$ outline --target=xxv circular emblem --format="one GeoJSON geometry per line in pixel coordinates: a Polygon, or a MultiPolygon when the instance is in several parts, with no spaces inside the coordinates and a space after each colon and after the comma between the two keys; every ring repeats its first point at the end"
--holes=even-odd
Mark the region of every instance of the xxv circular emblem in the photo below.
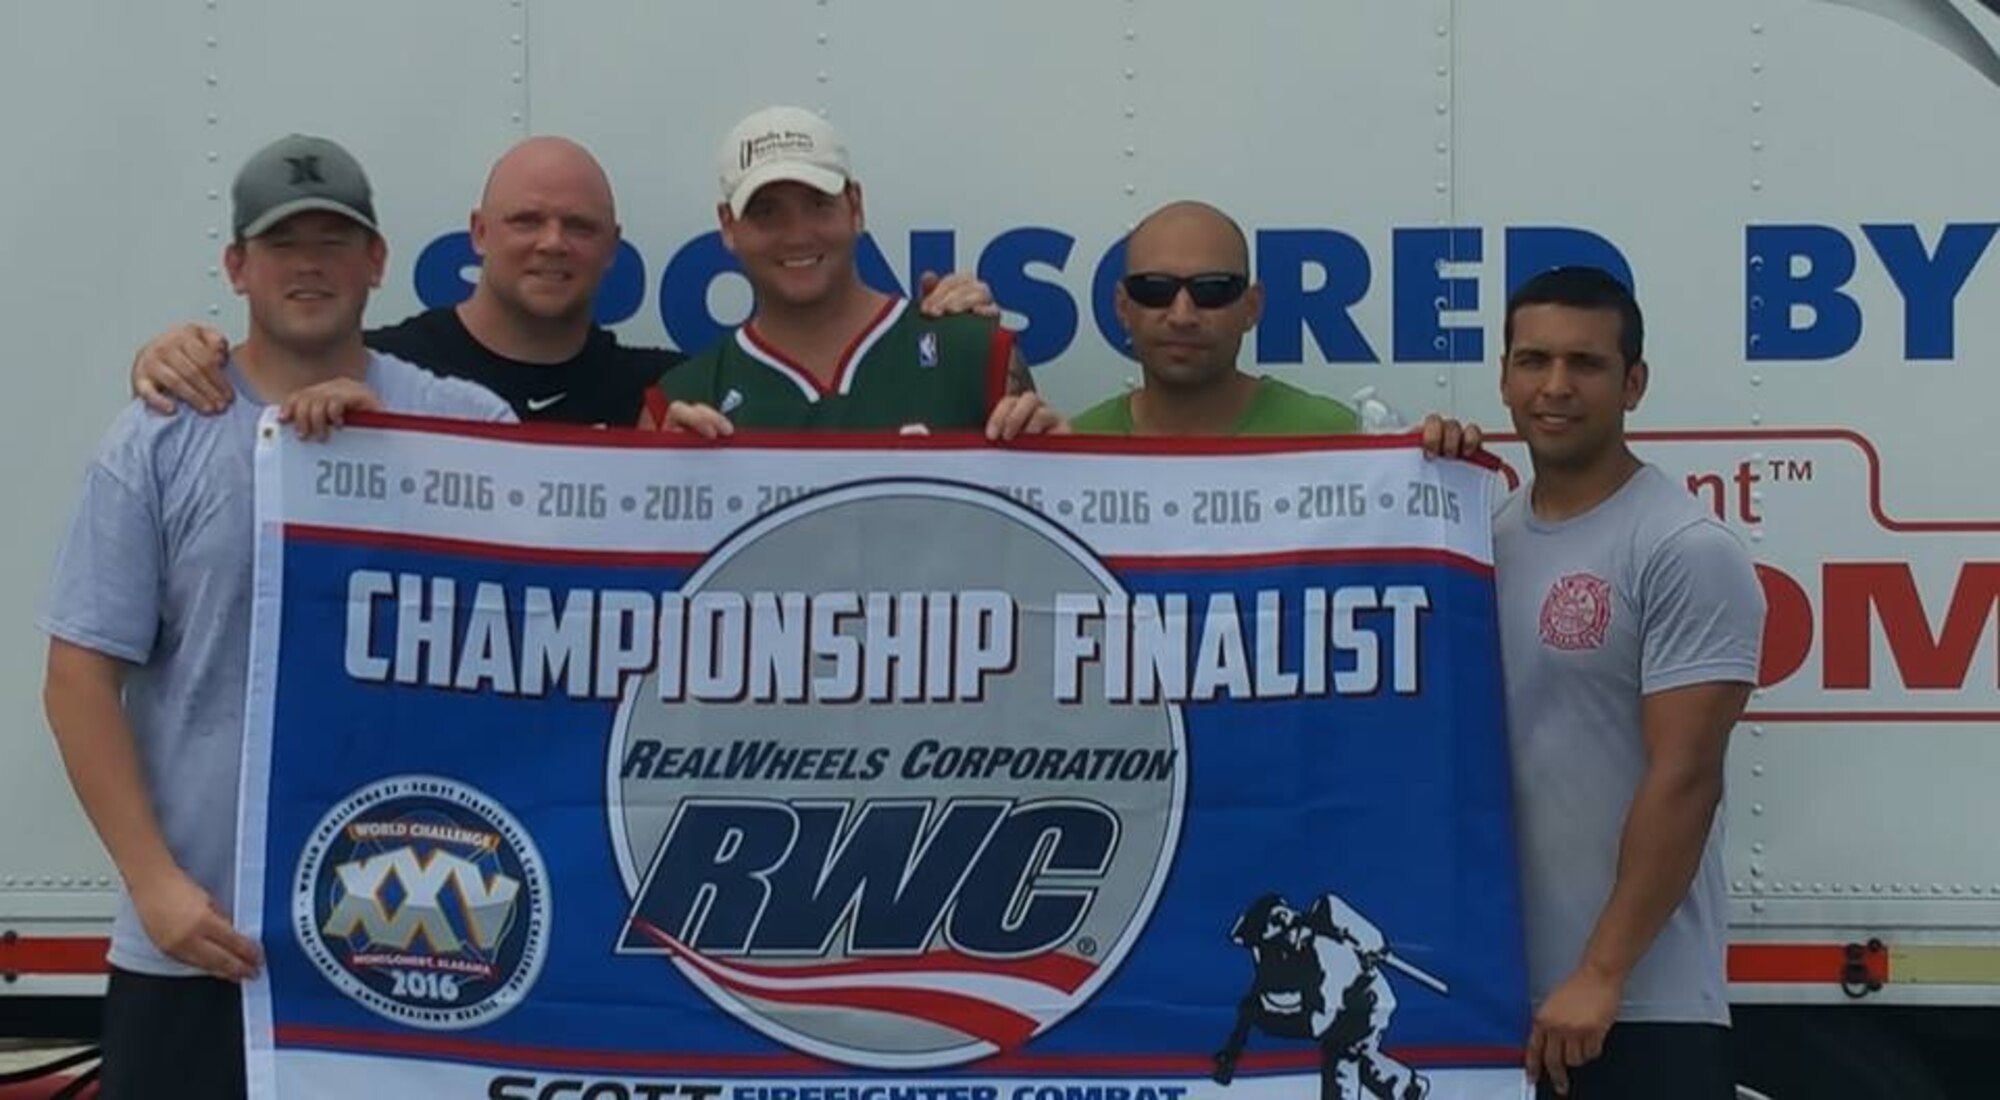
{"type": "Polygon", "coordinates": [[[311,834],[299,863],[293,895],[293,927],[301,947],[326,978],[350,998],[401,1024],[439,1030],[470,1028],[497,1018],[522,1000],[539,973],[549,937],[550,901],[545,867],[530,837],[510,814],[488,796],[456,781],[431,775],[388,778],[355,792],[328,812],[311,834]]]}

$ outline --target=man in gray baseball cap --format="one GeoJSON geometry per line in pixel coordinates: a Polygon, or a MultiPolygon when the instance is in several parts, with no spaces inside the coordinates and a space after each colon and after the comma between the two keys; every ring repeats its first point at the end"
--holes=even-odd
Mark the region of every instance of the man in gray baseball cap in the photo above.
{"type": "Polygon", "coordinates": [[[360,164],[340,145],[320,137],[292,134],[260,149],[243,165],[232,187],[234,237],[238,242],[260,235],[293,214],[315,210],[338,213],[380,235],[374,211],[370,184],[360,164]]]}

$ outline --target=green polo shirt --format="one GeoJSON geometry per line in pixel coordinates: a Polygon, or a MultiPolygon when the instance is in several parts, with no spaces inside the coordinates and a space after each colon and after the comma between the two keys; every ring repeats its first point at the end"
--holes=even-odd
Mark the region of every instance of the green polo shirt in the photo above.
{"type": "MultiPolygon", "coordinates": [[[[1337,400],[1309,392],[1274,378],[1260,377],[1257,392],[1230,431],[1231,435],[1303,435],[1352,433],[1359,430],[1359,420],[1353,409],[1337,400]]],[[[1129,393],[1122,393],[1093,406],[1071,420],[1073,431],[1082,434],[1135,434],[1129,393]]]]}

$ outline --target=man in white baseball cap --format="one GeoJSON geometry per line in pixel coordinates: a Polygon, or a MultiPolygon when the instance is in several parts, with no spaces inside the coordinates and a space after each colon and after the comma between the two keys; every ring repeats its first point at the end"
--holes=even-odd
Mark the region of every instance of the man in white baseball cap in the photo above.
{"type": "Polygon", "coordinates": [[[865,227],[864,201],[843,139],[829,121],[803,108],[775,105],[750,114],[731,129],[721,148],[717,214],[723,242],[740,264],[756,295],[752,316],[730,336],[667,376],[649,393],[646,426],[723,436],[736,427],[794,430],[982,430],[993,440],[1067,428],[1063,419],[1040,399],[1007,331],[992,318],[977,316],[925,317],[905,299],[878,291],[861,280],[855,251],[865,227]]]}
{"type": "Polygon", "coordinates": [[[846,146],[835,128],[818,114],[802,108],[781,105],[760,110],[737,123],[725,141],[719,181],[732,215],[740,219],[750,198],[765,185],[783,180],[804,183],[828,195],[840,195],[851,181],[851,166],[846,146]]]}

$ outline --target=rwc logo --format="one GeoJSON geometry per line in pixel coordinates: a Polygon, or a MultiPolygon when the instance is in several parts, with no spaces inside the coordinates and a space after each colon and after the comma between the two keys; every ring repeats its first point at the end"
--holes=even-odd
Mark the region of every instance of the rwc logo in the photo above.
{"type": "Polygon", "coordinates": [[[480,792],[442,777],[409,776],[385,780],[358,791],[333,808],[314,830],[298,865],[293,898],[293,929],[302,948],[329,981],[351,998],[385,1017],[410,1026],[446,1030],[479,1026],[505,1013],[522,999],[538,974],[548,939],[549,895],[545,871],[532,842],[513,817],[480,792]]]}
{"type": "Polygon", "coordinates": [[[789,599],[856,601],[831,635],[769,643],[758,630],[783,631],[779,617],[732,632],[724,623],[696,678],[794,653],[814,682],[837,683],[843,664],[863,671],[866,686],[811,705],[659,698],[658,670],[627,686],[607,760],[609,827],[631,905],[617,952],[668,959],[690,985],[739,1020],[794,1049],[860,1067],[899,1069],[951,1066],[1020,1047],[1079,1008],[1113,975],[1143,930],[1171,864],[1186,793],[1185,746],[1177,707],[1056,701],[1054,638],[1041,617],[1060,591],[1122,597],[1122,587],[1082,544],[1040,515],[984,488],[899,479],[816,493],[759,518],[715,551],[682,587],[687,598],[778,609],[789,599]],[[975,691],[960,692],[968,663],[983,669],[975,691]]]}

